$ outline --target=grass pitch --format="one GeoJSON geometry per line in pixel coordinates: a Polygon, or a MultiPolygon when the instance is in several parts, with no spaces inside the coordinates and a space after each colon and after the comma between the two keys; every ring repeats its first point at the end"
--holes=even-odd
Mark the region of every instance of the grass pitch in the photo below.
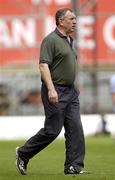
{"type": "Polygon", "coordinates": [[[63,166],[65,155],[64,140],[56,140],[44,150],[34,157],[30,162],[28,166],[28,173],[26,176],[22,176],[18,174],[15,164],[15,150],[16,146],[18,146],[23,145],[24,141],[0,141],[0,180],[33,180],[70,180],[74,179],[79,180],[114,180],[115,178],[115,139],[114,141],[111,137],[103,136],[99,136],[97,137],[90,137],[86,138],[86,152],[85,165],[85,169],[92,172],[91,174],[85,175],[64,175],[63,172],[63,166]]]}

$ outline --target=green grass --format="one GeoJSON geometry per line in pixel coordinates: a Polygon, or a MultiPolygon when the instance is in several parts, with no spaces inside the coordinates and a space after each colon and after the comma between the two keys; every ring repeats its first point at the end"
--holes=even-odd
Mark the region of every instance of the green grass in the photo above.
{"type": "Polygon", "coordinates": [[[0,180],[32,180],[69,180],[73,179],[82,180],[114,180],[115,178],[115,144],[114,140],[110,137],[98,136],[100,137],[90,137],[86,138],[86,152],[85,165],[85,169],[92,172],[91,174],[87,175],[75,175],[77,176],[69,175],[64,175],[63,172],[63,166],[65,155],[64,140],[57,140],[55,141],[44,150],[34,157],[30,162],[28,166],[28,172],[27,176],[23,176],[19,175],[15,166],[15,147],[18,146],[23,145],[24,141],[0,141],[0,180]]]}

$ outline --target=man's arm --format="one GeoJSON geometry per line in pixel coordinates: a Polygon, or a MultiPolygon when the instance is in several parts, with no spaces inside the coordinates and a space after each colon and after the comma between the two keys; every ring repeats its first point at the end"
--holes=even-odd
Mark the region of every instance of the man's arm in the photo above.
{"type": "Polygon", "coordinates": [[[50,71],[48,66],[49,65],[45,63],[41,63],[40,62],[39,67],[41,74],[42,79],[44,82],[48,90],[48,95],[49,101],[55,104],[59,103],[58,102],[58,95],[53,84],[51,77],[50,71]]]}

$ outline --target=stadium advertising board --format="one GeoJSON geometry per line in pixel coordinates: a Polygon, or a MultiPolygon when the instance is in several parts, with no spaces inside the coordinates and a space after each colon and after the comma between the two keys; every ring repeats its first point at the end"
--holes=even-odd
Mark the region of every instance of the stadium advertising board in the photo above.
{"type": "MultiPolygon", "coordinates": [[[[15,1],[7,0],[0,0],[0,65],[4,65],[14,63],[34,63],[38,60],[39,54],[39,49],[41,41],[45,35],[52,31],[55,27],[54,14],[57,9],[63,7],[72,7],[71,0],[19,0],[15,1]]],[[[113,0],[102,0],[97,3],[88,5],[83,9],[84,1],[81,1],[81,9],[82,9],[81,14],[77,17],[78,22],[77,31],[77,46],[79,51],[79,55],[81,63],[86,64],[92,64],[95,58],[99,64],[107,63],[105,64],[115,63],[115,18],[114,11],[115,13],[115,8],[113,0]]]]}

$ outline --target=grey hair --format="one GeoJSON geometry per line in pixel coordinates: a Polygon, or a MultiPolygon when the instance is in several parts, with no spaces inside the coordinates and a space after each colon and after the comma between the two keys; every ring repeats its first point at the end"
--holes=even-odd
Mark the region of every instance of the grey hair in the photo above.
{"type": "Polygon", "coordinates": [[[57,27],[59,24],[59,20],[65,15],[67,11],[73,12],[73,10],[69,8],[61,8],[63,9],[60,9],[56,12],[55,19],[57,27]]]}

